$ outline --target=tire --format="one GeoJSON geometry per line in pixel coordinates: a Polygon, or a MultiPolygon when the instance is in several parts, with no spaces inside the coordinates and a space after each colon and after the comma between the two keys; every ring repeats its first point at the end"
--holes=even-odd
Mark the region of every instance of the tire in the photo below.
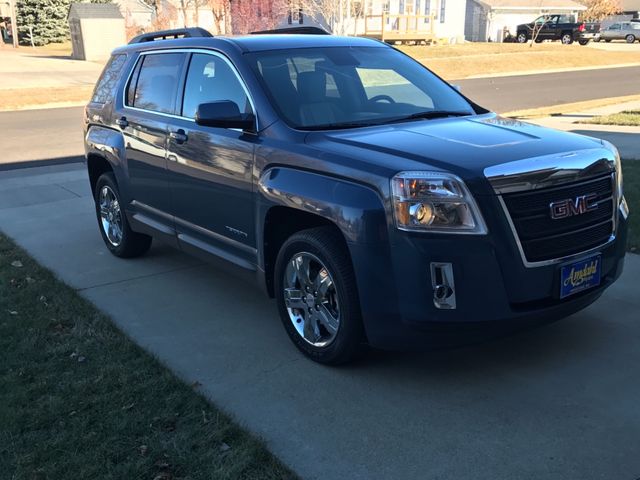
{"type": "Polygon", "coordinates": [[[526,32],[518,32],[517,35],[516,39],[517,43],[521,43],[522,44],[527,43],[528,39],[526,32]]]}
{"type": "Polygon", "coordinates": [[[120,207],[122,203],[115,178],[112,173],[104,173],[98,179],[95,189],[94,196],[95,210],[100,232],[106,246],[113,255],[124,258],[131,258],[140,256],[147,252],[152,244],[152,237],[132,231],[130,227],[124,210],[120,207]]]}
{"type": "Polygon", "coordinates": [[[564,32],[561,36],[561,43],[565,45],[569,45],[573,43],[573,41],[574,41],[571,33],[569,32],[564,32]]]}
{"type": "Polygon", "coordinates": [[[331,227],[319,227],[298,232],[287,239],[282,246],[277,257],[275,268],[275,294],[281,319],[289,337],[299,350],[309,358],[319,363],[331,365],[344,364],[358,357],[365,349],[364,332],[355,277],[350,256],[340,233],[331,227]]]}
{"type": "Polygon", "coordinates": [[[589,42],[590,40],[585,39],[581,39],[580,41],[579,39],[579,44],[582,46],[586,46],[589,42]]]}
{"type": "Polygon", "coordinates": [[[594,42],[600,42],[601,40],[601,38],[594,38],[594,42]]]}
{"type": "Polygon", "coordinates": [[[607,43],[609,43],[613,40],[611,39],[605,39],[606,44],[607,43]]]}
{"type": "Polygon", "coordinates": [[[626,42],[630,44],[634,43],[636,40],[635,36],[632,34],[630,34],[625,37],[626,42]]]}
{"type": "Polygon", "coordinates": [[[543,39],[537,38],[535,39],[535,43],[542,43],[543,41],[543,39]]]}

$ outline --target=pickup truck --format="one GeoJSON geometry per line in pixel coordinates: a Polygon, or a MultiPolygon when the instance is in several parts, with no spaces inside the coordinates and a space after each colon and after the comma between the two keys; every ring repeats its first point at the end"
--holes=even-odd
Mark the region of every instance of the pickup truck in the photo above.
{"type": "Polygon", "coordinates": [[[575,22],[573,17],[569,15],[554,14],[556,15],[543,15],[539,17],[531,23],[518,25],[516,39],[517,43],[526,43],[531,40],[539,43],[545,40],[559,40],[564,44],[571,44],[575,41],[579,41],[580,45],[585,45],[595,37],[595,32],[588,31],[584,22],[575,22]]]}

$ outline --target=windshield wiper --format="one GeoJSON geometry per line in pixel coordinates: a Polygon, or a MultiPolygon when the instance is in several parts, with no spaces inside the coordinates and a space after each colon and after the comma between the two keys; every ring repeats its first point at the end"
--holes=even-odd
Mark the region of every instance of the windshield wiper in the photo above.
{"type": "Polygon", "coordinates": [[[392,119],[385,123],[392,123],[408,121],[416,119],[434,119],[439,118],[454,117],[467,116],[472,115],[472,113],[460,111],[430,110],[432,111],[423,111],[414,113],[403,117],[392,119]]]}
{"type": "Polygon", "coordinates": [[[320,130],[348,129],[353,128],[359,128],[380,125],[380,123],[366,122],[347,122],[343,123],[333,123],[317,125],[305,126],[297,127],[298,129],[311,131],[320,130]]]}

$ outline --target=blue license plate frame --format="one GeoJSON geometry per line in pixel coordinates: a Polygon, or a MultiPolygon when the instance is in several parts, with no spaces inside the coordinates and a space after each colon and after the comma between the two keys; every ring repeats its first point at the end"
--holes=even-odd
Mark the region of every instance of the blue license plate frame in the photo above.
{"type": "Polygon", "coordinates": [[[586,290],[599,286],[601,282],[602,260],[601,254],[597,254],[562,266],[560,270],[560,298],[562,299],[586,290]]]}

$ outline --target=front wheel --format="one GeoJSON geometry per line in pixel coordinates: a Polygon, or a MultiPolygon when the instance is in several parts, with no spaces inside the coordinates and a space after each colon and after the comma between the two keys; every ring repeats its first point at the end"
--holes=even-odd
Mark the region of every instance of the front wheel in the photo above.
{"type": "Polygon", "coordinates": [[[335,365],[348,362],[356,357],[364,348],[364,336],[355,276],[349,254],[341,234],[332,227],[319,227],[299,232],[291,236],[281,247],[275,266],[275,293],[282,322],[290,338],[300,351],[316,362],[335,365]]]}
{"type": "Polygon", "coordinates": [[[527,42],[528,38],[527,39],[527,34],[523,32],[519,32],[517,35],[517,42],[523,44],[527,42]]]}
{"type": "Polygon", "coordinates": [[[569,33],[564,33],[561,37],[561,43],[567,45],[572,44],[573,42],[573,38],[571,34],[569,33]]]}
{"type": "Polygon", "coordinates": [[[139,256],[145,253],[151,247],[152,237],[132,231],[128,223],[122,204],[118,187],[112,172],[100,175],[96,184],[94,196],[96,214],[101,234],[105,244],[112,254],[119,257],[128,258],[139,256]]]}
{"type": "Polygon", "coordinates": [[[636,39],[634,35],[632,34],[630,34],[625,37],[626,42],[630,44],[634,43],[636,39]]]}

